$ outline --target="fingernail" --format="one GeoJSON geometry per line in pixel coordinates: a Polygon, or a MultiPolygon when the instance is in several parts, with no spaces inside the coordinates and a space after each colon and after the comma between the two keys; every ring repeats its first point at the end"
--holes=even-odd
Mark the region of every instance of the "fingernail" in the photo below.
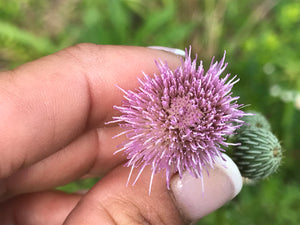
{"type": "Polygon", "coordinates": [[[171,180],[171,190],[175,199],[175,203],[185,218],[191,221],[195,221],[214,211],[235,197],[240,191],[242,187],[242,177],[236,165],[227,155],[223,154],[223,156],[227,161],[218,158],[213,168],[209,168],[209,176],[205,171],[203,174],[203,185],[202,183],[201,179],[196,179],[187,172],[184,173],[181,180],[177,174],[171,180]],[[204,187],[204,190],[201,188],[204,187]]]}
{"type": "Polygon", "coordinates": [[[148,46],[148,48],[159,50],[160,50],[172,53],[176,55],[178,55],[184,57],[185,57],[185,51],[180,49],[173,48],[160,46],[148,46]]]}

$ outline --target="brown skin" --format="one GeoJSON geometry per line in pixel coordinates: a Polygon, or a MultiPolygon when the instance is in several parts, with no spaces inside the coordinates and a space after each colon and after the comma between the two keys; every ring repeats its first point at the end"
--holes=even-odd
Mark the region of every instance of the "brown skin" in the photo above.
{"type": "Polygon", "coordinates": [[[138,84],[136,77],[142,77],[141,70],[150,75],[158,72],[154,60],[159,59],[168,61],[169,67],[174,68],[180,65],[180,58],[170,53],[140,47],[118,46],[102,46],[91,44],[79,44],[56,53],[25,64],[11,71],[1,72],[0,77],[0,119],[0,195],[1,199],[0,208],[0,220],[4,224],[26,225],[45,224],[57,225],[62,224],[141,224],[145,223],[156,224],[184,224],[183,219],[176,207],[166,186],[165,179],[159,174],[155,176],[150,197],[148,193],[149,180],[151,172],[147,167],[135,186],[125,187],[130,169],[122,166],[126,157],[121,154],[113,155],[123,138],[111,139],[114,135],[120,132],[120,128],[116,125],[105,126],[104,122],[109,121],[116,112],[111,106],[120,105],[124,94],[116,88],[116,84],[126,90],[136,88],[138,84]],[[86,195],[68,194],[56,191],[46,191],[53,188],[84,177],[105,175],[86,195]]]}

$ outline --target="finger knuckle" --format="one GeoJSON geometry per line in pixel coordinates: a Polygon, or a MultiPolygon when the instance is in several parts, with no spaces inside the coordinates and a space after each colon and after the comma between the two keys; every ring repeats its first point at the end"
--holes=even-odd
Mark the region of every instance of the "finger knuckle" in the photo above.
{"type": "Polygon", "coordinates": [[[129,224],[134,225],[139,225],[150,224],[143,214],[139,207],[133,202],[120,198],[116,198],[110,202],[107,208],[111,216],[118,225],[125,225],[129,224]]]}

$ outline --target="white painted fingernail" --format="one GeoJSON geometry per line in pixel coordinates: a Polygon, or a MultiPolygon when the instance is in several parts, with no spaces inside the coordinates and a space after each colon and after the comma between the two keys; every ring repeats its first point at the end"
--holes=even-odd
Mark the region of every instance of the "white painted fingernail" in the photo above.
{"type": "Polygon", "coordinates": [[[148,48],[159,50],[161,50],[169,52],[174,54],[177,55],[184,57],[185,57],[185,51],[180,49],[173,48],[160,46],[148,46],[148,48]]]}
{"type": "Polygon", "coordinates": [[[196,179],[187,172],[184,173],[181,180],[177,174],[171,180],[171,190],[175,199],[175,203],[185,218],[191,221],[195,221],[214,211],[232,199],[241,191],[242,185],[242,177],[236,165],[227,155],[223,154],[223,156],[227,161],[218,158],[213,168],[209,168],[209,176],[205,171],[203,174],[204,191],[203,192],[201,179],[196,179]]]}

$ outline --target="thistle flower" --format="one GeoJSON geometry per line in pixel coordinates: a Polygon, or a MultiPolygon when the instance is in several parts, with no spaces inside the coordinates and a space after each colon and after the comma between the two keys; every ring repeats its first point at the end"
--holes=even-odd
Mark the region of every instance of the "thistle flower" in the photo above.
{"type": "Polygon", "coordinates": [[[139,168],[139,172],[133,184],[133,186],[146,166],[150,166],[152,170],[149,192],[151,187],[154,174],[165,170],[168,189],[171,176],[177,172],[181,178],[183,171],[187,171],[196,178],[202,179],[202,172],[213,166],[217,157],[221,157],[221,152],[226,151],[222,148],[231,144],[225,141],[228,136],[244,123],[240,119],[245,113],[240,110],[241,105],[237,104],[238,97],[232,97],[231,88],[239,81],[235,76],[229,80],[230,74],[221,77],[228,63],[224,63],[226,51],[220,62],[215,62],[213,57],[209,70],[205,72],[201,61],[197,67],[197,56],[191,60],[191,47],[188,53],[186,49],[186,57],[181,66],[174,70],[170,69],[167,64],[160,61],[156,63],[160,73],[151,77],[145,74],[143,79],[138,79],[140,87],[134,91],[126,91],[120,88],[124,93],[125,99],[122,106],[113,107],[120,111],[121,115],[113,118],[113,122],[118,122],[125,131],[116,136],[126,134],[127,140],[117,152],[124,151],[128,159],[126,166],[131,167],[131,171],[128,180],[129,181],[133,168],[139,168]]]}

